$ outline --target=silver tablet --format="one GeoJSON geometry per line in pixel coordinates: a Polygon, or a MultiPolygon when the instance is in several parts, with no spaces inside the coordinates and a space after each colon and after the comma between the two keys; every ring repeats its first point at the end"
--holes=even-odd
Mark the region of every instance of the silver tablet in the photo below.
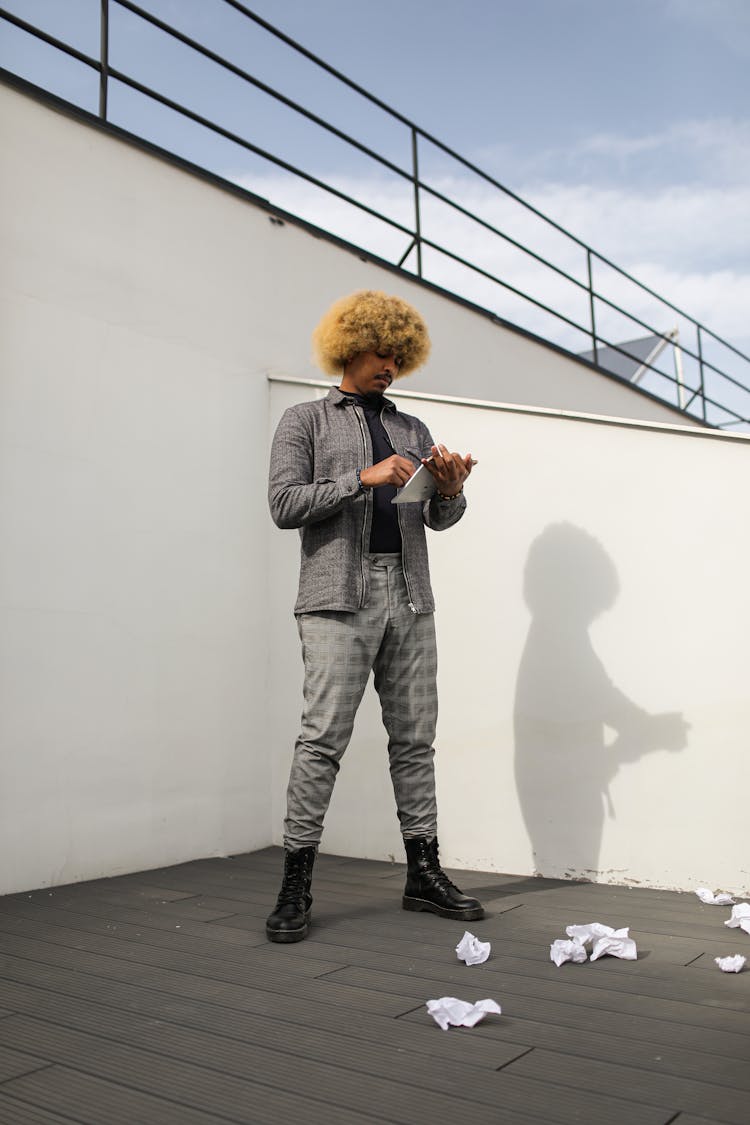
{"type": "Polygon", "coordinates": [[[423,502],[431,497],[435,492],[437,488],[436,482],[430,472],[424,465],[420,465],[414,474],[398,492],[391,502],[395,504],[415,502],[423,502]]]}

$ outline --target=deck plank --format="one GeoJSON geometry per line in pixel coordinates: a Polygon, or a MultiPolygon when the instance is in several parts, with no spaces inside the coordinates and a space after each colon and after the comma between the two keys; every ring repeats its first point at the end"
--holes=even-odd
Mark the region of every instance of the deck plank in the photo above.
{"type": "MultiPolygon", "coordinates": [[[[215,1042],[213,1051],[207,1054],[205,1036],[200,1051],[194,1041],[188,1062],[165,1053],[157,1037],[146,1050],[35,1019],[16,1017],[12,1031],[19,1043],[35,1042],[60,1065],[82,1069],[88,1075],[150,1095],[181,1102],[194,1109],[251,1125],[275,1125],[280,1120],[306,1120],[309,1103],[323,1104],[336,1111],[358,1112],[363,1106],[378,1106],[378,1115],[401,1125],[413,1125],[415,1101],[426,1119],[438,1125],[453,1125],[465,1109],[461,1096],[424,1087],[417,1089],[408,1082],[352,1070],[345,1065],[314,1061],[298,1056],[240,1044],[233,1049],[225,1041],[215,1042]]],[[[525,1079],[506,1079],[503,1072],[484,1075],[484,1085],[493,1084],[491,1094],[484,1092],[472,1099],[472,1122],[478,1125],[496,1125],[498,1100],[535,1085],[525,1079]]],[[[605,1095],[587,1094],[581,1100],[597,1110],[614,1100],[605,1095]]],[[[646,1105],[645,1123],[664,1121],[661,1112],[646,1105]]],[[[558,1122],[573,1122],[577,1118],[557,1108],[558,1122]]],[[[182,1050],[188,1051],[189,1034],[182,1032],[182,1050]]],[[[626,1125],[625,1110],[630,1108],[623,1103],[619,1121],[626,1125]]],[[[524,1120],[523,1105],[512,1105],[524,1120]]]]}
{"type": "MultiPolygon", "coordinates": [[[[543,1000],[566,999],[572,1003],[613,1013],[623,1012],[636,1015],[647,1015],[690,1026],[727,1029],[746,1036],[750,1022],[745,1011],[736,1011],[731,1007],[711,1004],[710,999],[701,999],[697,1002],[683,999],[677,987],[668,990],[674,994],[667,998],[648,993],[650,981],[639,992],[637,985],[614,992],[606,987],[606,982],[596,986],[579,984],[582,974],[588,968],[596,972],[596,966],[569,965],[568,981],[545,980],[529,975],[522,977],[515,973],[488,970],[485,974],[473,974],[471,992],[487,994],[487,983],[491,984],[494,996],[514,996],[513,1006],[523,1010],[523,1002],[526,995],[543,1000]]],[[[380,994],[400,995],[404,987],[402,978],[394,973],[351,966],[333,971],[319,981],[334,986],[375,990],[380,994]]],[[[429,999],[437,983],[434,978],[415,976],[409,977],[412,990],[429,999]]],[[[443,978],[444,988],[456,987],[460,973],[447,969],[443,978]]]]}
{"type": "MultiPolygon", "coordinates": [[[[0,1040],[7,1045],[0,1047],[0,1084],[9,1080],[42,1068],[50,1064],[47,1060],[39,1057],[34,1053],[28,1053],[15,1049],[17,1045],[13,1042],[12,1037],[0,1040]]],[[[10,1015],[7,1022],[10,1026],[14,1017],[10,1015]]]]}
{"type": "Polygon", "coordinates": [[[274,1125],[280,1119],[302,1119],[315,1125],[370,1125],[428,1120],[435,1125],[512,1120],[520,1125],[632,1125],[745,1125],[750,1097],[750,972],[721,975],[712,958],[745,947],[723,924],[729,909],[707,907],[691,894],[478,872],[453,873],[463,890],[483,896],[489,914],[470,928],[494,947],[488,963],[470,969],[457,962],[454,948],[463,931],[461,924],[400,910],[405,864],[320,854],[314,871],[314,926],[307,942],[287,947],[266,943],[263,923],[278,890],[282,850],[267,848],[249,855],[203,860],[70,886],[20,893],[0,899],[0,1125],[133,1125],[206,1125],[223,1121],[274,1125]],[[558,969],[549,961],[549,943],[571,922],[594,921],[630,926],[640,952],[636,963],[611,959],[558,969]],[[504,1011],[473,1028],[440,1032],[425,1010],[426,999],[448,994],[499,999],[504,1011]]]}
{"type": "Polygon", "coordinates": [[[71,1125],[71,1121],[81,1121],[67,1115],[61,1116],[57,1113],[9,1096],[5,1090],[0,1090],[0,1125],[71,1125]]]}
{"type": "MultiPolygon", "coordinates": [[[[380,1050],[383,1043],[410,1055],[427,1054],[438,1060],[456,1060],[468,1066],[495,1070],[505,1061],[504,1047],[473,1037],[450,1035],[436,1036],[434,1023],[421,1018],[417,1026],[406,1026],[393,1018],[360,1010],[347,1011],[345,1025],[339,1008],[295,996],[285,996],[259,990],[246,989],[223,1002],[196,1000],[142,986],[98,979],[92,991],[88,977],[72,971],[6,957],[0,984],[0,992],[21,1011],[39,1012],[39,1004],[54,1006],[57,997],[74,1009],[74,1001],[84,1001],[104,1010],[103,1018],[117,1018],[118,1012],[127,1011],[193,1028],[209,1030],[252,1042],[260,1035],[262,1042],[283,1040],[285,1036],[339,1033],[344,1025],[347,1038],[361,1040],[370,1051],[380,1050]],[[28,989],[38,995],[29,997],[28,989]]],[[[425,1009],[419,1004],[420,1017],[425,1009]]]]}
{"type": "MultiPolygon", "coordinates": [[[[544,1082],[568,1083],[577,1090],[601,1092],[627,1097],[633,1086],[633,1072],[630,1067],[598,1060],[575,1058],[561,1052],[538,1050],[527,1054],[509,1064],[508,1071],[544,1082]]],[[[749,1104],[747,1093],[713,1083],[697,1081],[685,1076],[675,1077],[650,1070],[640,1070],[638,1085],[644,1100],[667,1107],[678,1106],[682,1109],[700,1114],[711,1114],[720,1104],[722,1120],[740,1125],[747,1125],[749,1104]]]]}

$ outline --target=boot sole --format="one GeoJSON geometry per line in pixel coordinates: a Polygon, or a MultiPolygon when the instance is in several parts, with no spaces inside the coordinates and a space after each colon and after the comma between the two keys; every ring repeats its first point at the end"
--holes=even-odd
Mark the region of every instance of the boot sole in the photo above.
{"type": "Polygon", "coordinates": [[[460,910],[440,907],[426,900],[404,896],[402,900],[402,906],[404,910],[416,912],[430,912],[442,917],[453,919],[470,921],[483,919],[485,915],[482,907],[460,910]]]}
{"type": "Polygon", "coordinates": [[[304,940],[308,935],[310,927],[308,923],[304,927],[298,930],[272,930],[266,927],[266,934],[269,941],[277,943],[294,943],[304,940]]]}

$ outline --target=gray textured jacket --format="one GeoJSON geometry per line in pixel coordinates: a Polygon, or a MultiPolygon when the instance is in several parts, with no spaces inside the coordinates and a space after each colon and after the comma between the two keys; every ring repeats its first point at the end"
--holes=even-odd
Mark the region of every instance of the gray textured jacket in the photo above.
{"type": "MultiPolygon", "coordinates": [[[[269,504],[273,520],[279,528],[299,528],[301,539],[301,568],[295,614],[328,610],[357,611],[369,603],[369,573],[365,562],[372,517],[372,494],[359,489],[356,471],[373,464],[372,444],[363,411],[336,387],[324,399],[303,403],[287,409],[281,419],[272,444],[269,480],[269,504]]],[[[430,501],[397,506],[402,539],[403,567],[412,610],[418,613],[432,612],[435,607],[430,582],[425,525],[440,531],[456,523],[466,510],[465,496],[443,502],[436,494],[430,501]]],[[[385,398],[381,418],[395,452],[418,465],[422,457],[429,456],[432,439],[427,427],[418,418],[399,412],[392,401],[385,398]]]]}

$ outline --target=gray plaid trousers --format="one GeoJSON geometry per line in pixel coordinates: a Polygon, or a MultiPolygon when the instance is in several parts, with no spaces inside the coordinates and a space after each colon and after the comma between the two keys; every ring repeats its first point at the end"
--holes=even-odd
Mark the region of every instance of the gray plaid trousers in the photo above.
{"type": "Polygon", "coordinates": [[[415,614],[411,609],[399,554],[366,555],[371,577],[369,606],[357,612],[328,611],[297,616],[305,671],[302,728],[296,743],[287,794],[287,815],[284,826],[284,846],[291,850],[318,844],[340,762],[350,740],[355,718],[371,669],[388,737],[389,766],[403,837],[436,836],[436,809],[433,744],[437,717],[436,671],[437,661],[433,613],[415,614]]]}

